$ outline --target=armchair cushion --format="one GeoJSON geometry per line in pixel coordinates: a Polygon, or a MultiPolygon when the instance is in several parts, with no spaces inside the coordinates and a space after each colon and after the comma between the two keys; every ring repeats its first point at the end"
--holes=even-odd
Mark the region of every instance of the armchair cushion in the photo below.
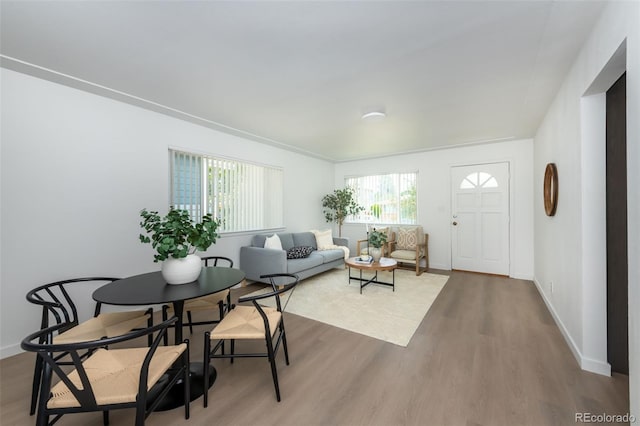
{"type": "Polygon", "coordinates": [[[416,258],[416,253],[415,249],[413,250],[396,250],[391,253],[391,257],[398,260],[408,261],[410,262],[411,261],[415,262],[416,258]]]}

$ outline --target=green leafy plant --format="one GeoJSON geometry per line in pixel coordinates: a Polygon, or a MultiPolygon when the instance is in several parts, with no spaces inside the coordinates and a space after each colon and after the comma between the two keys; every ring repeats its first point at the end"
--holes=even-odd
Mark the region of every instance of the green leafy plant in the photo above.
{"type": "Polygon", "coordinates": [[[341,236],[341,229],[346,217],[351,215],[355,215],[364,210],[364,208],[357,203],[354,197],[354,190],[348,187],[343,189],[337,189],[331,194],[325,195],[322,200],[323,212],[327,222],[336,222],[339,227],[339,236],[341,236]]]}
{"type": "Polygon", "coordinates": [[[219,235],[216,231],[220,225],[219,221],[212,219],[211,213],[203,216],[201,223],[193,223],[187,210],[170,208],[169,212],[163,217],[154,211],[141,210],[140,215],[143,220],[139,223],[147,235],[140,234],[140,242],[145,243],[150,243],[157,253],[154,257],[154,262],[163,261],[171,257],[176,259],[185,258],[188,254],[193,254],[196,250],[205,251],[213,244],[215,244],[219,235]]]}
{"type": "Polygon", "coordinates": [[[368,241],[371,246],[377,248],[381,248],[387,240],[387,236],[386,233],[381,232],[377,231],[375,229],[369,233],[368,241]]]}

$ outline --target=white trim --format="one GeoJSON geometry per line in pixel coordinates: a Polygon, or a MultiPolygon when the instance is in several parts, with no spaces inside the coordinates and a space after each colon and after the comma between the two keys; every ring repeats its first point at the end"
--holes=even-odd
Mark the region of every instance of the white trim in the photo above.
{"type": "Polygon", "coordinates": [[[584,357],[581,351],[571,336],[569,332],[553,307],[551,303],[547,298],[538,280],[534,277],[533,281],[538,291],[554,320],[581,369],[598,374],[606,376],[611,376],[611,368],[610,364],[584,357]]]}
{"type": "Polygon", "coordinates": [[[26,352],[21,349],[20,344],[13,344],[0,349],[0,359],[4,359],[12,356],[20,354],[26,352]]]}

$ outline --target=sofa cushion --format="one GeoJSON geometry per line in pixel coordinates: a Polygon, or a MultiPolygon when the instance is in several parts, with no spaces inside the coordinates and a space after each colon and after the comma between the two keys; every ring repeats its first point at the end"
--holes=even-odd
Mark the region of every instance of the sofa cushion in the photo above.
{"type": "Polygon", "coordinates": [[[296,273],[302,271],[321,265],[323,262],[323,257],[318,255],[314,251],[309,257],[300,259],[291,259],[287,261],[287,273],[296,273]]]}
{"type": "Polygon", "coordinates": [[[301,232],[299,233],[293,233],[293,240],[294,246],[309,246],[316,250],[317,247],[315,235],[311,232],[301,232]]]}
{"type": "Polygon", "coordinates": [[[292,233],[279,233],[278,236],[279,236],[282,243],[282,247],[284,250],[288,250],[295,246],[292,233]]]}
{"type": "Polygon", "coordinates": [[[281,250],[283,249],[281,242],[281,241],[278,235],[274,234],[273,236],[269,237],[268,236],[265,240],[264,248],[268,249],[272,249],[281,250]]]}
{"type": "Polygon", "coordinates": [[[305,258],[309,256],[314,249],[313,247],[309,246],[295,246],[287,250],[287,259],[296,259],[305,258]]]}
{"type": "Polygon", "coordinates": [[[251,246],[256,247],[264,247],[266,238],[268,236],[264,235],[254,235],[251,242],[251,246]]]}
{"type": "Polygon", "coordinates": [[[322,257],[323,261],[322,263],[327,263],[344,258],[345,254],[343,250],[339,249],[333,249],[329,250],[323,250],[314,252],[313,254],[316,255],[316,254],[322,257]]]}

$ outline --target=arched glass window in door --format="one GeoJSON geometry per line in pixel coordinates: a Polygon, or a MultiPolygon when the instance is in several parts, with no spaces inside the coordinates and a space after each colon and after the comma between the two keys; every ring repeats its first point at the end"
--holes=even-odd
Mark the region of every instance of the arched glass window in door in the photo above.
{"type": "Polygon", "coordinates": [[[483,188],[496,188],[499,186],[497,180],[491,174],[484,172],[475,172],[466,176],[462,181],[460,185],[460,189],[473,189],[478,187],[483,188]]]}

